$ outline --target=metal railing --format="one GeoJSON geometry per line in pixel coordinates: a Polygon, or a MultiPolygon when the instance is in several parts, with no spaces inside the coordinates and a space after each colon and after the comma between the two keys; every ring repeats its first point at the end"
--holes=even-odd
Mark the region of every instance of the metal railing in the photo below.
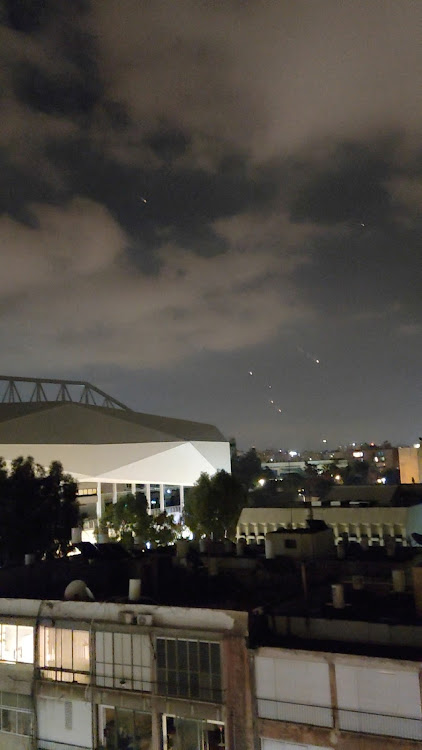
{"type": "Polygon", "coordinates": [[[317,726],[333,727],[338,723],[338,728],[346,731],[402,738],[412,740],[422,740],[422,717],[406,717],[395,715],[344,708],[334,709],[330,706],[318,706],[271,699],[257,698],[258,716],[261,718],[317,726]],[[335,723],[334,718],[337,713],[337,719],[335,723]]]}
{"type": "Polygon", "coordinates": [[[277,700],[258,698],[258,716],[261,718],[272,719],[294,723],[309,724],[316,726],[334,727],[333,712],[331,706],[321,706],[309,705],[277,700]]]}
{"type": "Polygon", "coordinates": [[[422,740],[422,717],[416,718],[382,714],[342,708],[338,710],[339,728],[348,731],[403,738],[403,739],[422,740]]]}
{"type": "Polygon", "coordinates": [[[87,746],[83,746],[66,743],[62,743],[54,740],[49,740],[37,739],[37,746],[38,750],[91,750],[91,748],[87,746]]]}
{"type": "Polygon", "coordinates": [[[174,506],[169,506],[164,508],[163,510],[160,508],[155,507],[151,509],[150,514],[154,517],[160,515],[163,511],[164,510],[166,511],[167,515],[172,515],[183,512],[182,511],[182,507],[179,505],[172,505],[174,506]]]}

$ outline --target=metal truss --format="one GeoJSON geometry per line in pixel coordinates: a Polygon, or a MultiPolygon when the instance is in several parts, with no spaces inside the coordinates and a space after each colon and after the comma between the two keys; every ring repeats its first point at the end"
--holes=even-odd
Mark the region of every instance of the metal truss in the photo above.
{"type": "Polygon", "coordinates": [[[83,381],[40,378],[29,378],[13,376],[0,376],[0,391],[2,403],[10,403],[71,402],[130,411],[129,407],[91,384],[83,381]]]}

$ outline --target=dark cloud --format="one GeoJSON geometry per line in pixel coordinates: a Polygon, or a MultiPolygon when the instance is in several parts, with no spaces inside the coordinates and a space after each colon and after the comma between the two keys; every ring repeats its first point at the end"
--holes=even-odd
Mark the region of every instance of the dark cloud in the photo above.
{"type": "Polygon", "coordinates": [[[37,30],[48,16],[47,11],[47,5],[46,0],[4,0],[4,15],[11,27],[17,31],[29,33],[37,30]]]}
{"type": "Polygon", "coordinates": [[[190,137],[180,129],[168,127],[166,128],[161,128],[149,136],[146,140],[147,144],[158,158],[166,162],[172,162],[179,157],[185,154],[191,142],[190,137]]]}
{"type": "Polygon", "coordinates": [[[385,182],[395,174],[395,169],[390,141],[384,153],[379,154],[380,145],[376,143],[371,144],[355,142],[341,144],[319,165],[293,198],[290,204],[291,216],[294,221],[312,221],[316,223],[329,224],[350,223],[355,224],[381,222],[387,221],[391,215],[391,198],[385,182]]]}

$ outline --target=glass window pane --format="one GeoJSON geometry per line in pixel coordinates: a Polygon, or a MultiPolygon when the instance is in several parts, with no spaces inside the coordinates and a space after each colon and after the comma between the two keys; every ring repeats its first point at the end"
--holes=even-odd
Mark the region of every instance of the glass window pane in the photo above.
{"type": "Polygon", "coordinates": [[[132,661],[133,665],[140,666],[142,665],[142,645],[141,636],[135,633],[132,637],[132,661]]]}
{"type": "Polygon", "coordinates": [[[208,672],[210,667],[209,662],[209,644],[205,642],[200,642],[199,645],[200,667],[200,670],[204,672],[208,672]]]}
{"type": "Polygon", "coordinates": [[[210,643],[211,663],[211,670],[213,673],[220,674],[220,647],[218,643],[210,643]]]}
{"type": "Polygon", "coordinates": [[[188,646],[187,641],[179,640],[177,643],[177,667],[182,670],[188,670],[188,646]]]}
{"type": "Polygon", "coordinates": [[[177,672],[174,670],[168,670],[167,675],[167,691],[168,695],[178,695],[178,685],[177,672]]]}
{"type": "Polygon", "coordinates": [[[89,671],[89,631],[73,631],[73,667],[75,671],[89,671]]]}
{"type": "Polygon", "coordinates": [[[56,629],[51,631],[53,632],[52,639],[54,636],[55,642],[55,666],[60,669],[62,665],[62,629],[56,629]]]}
{"type": "Polygon", "coordinates": [[[104,659],[105,663],[109,664],[113,664],[113,634],[107,631],[104,635],[104,659]]]}
{"type": "Polygon", "coordinates": [[[167,689],[166,685],[167,681],[167,673],[165,669],[162,669],[158,668],[157,671],[157,679],[158,683],[157,687],[158,693],[162,695],[166,695],[167,693],[167,689]]]}
{"type": "Polygon", "coordinates": [[[199,695],[199,683],[198,674],[194,673],[190,673],[189,678],[190,676],[190,696],[193,697],[198,697],[199,695]]]}
{"type": "Polygon", "coordinates": [[[16,733],[16,711],[11,709],[12,710],[6,709],[2,709],[1,714],[2,731],[7,732],[16,733]]]}
{"type": "Polygon", "coordinates": [[[41,663],[42,666],[48,666],[55,667],[56,641],[56,634],[54,628],[44,628],[45,642],[45,651],[44,655],[45,657],[44,662],[41,663]]]}
{"type": "Polygon", "coordinates": [[[189,674],[185,671],[180,671],[178,674],[178,678],[176,690],[178,695],[182,697],[188,697],[190,693],[189,692],[189,674]]]}
{"type": "Polygon", "coordinates": [[[18,697],[16,693],[5,692],[1,692],[1,703],[3,706],[12,707],[17,707],[18,703],[18,697]]]}
{"type": "Polygon", "coordinates": [[[133,711],[119,708],[120,709],[116,709],[117,723],[118,748],[130,748],[133,746],[134,726],[134,722],[133,711]]]}
{"type": "Polygon", "coordinates": [[[123,653],[122,656],[122,660],[123,664],[127,665],[131,665],[133,661],[132,656],[132,636],[128,634],[123,634],[122,639],[122,649],[123,653]]]}
{"type": "Polygon", "coordinates": [[[114,664],[123,664],[123,649],[122,642],[123,636],[119,633],[114,633],[114,664]]]}
{"type": "Polygon", "coordinates": [[[151,715],[138,712],[134,712],[134,747],[139,748],[142,750],[152,750],[152,720],[151,715]]]}
{"type": "Polygon", "coordinates": [[[17,705],[19,708],[32,709],[32,699],[30,695],[18,695],[17,698],[17,705]]]}
{"type": "Polygon", "coordinates": [[[117,746],[117,738],[116,734],[117,730],[116,724],[115,709],[102,707],[103,715],[103,739],[105,746],[108,750],[114,750],[117,746]]]}
{"type": "Polygon", "coordinates": [[[12,662],[16,661],[17,643],[17,625],[2,624],[2,660],[12,662]]]}
{"type": "Polygon", "coordinates": [[[33,663],[34,659],[33,627],[29,626],[18,626],[18,638],[17,661],[27,663],[33,663]]]}
{"type": "Polygon", "coordinates": [[[104,661],[104,634],[100,632],[96,632],[96,660],[100,662],[104,661]]]}
{"type": "Polygon", "coordinates": [[[156,642],[157,654],[157,666],[160,668],[166,668],[166,640],[158,638],[156,642]]]}
{"type": "MultiPolygon", "coordinates": [[[[62,629],[61,633],[62,635],[61,644],[62,648],[61,663],[62,668],[65,669],[72,670],[73,666],[72,649],[72,631],[70,630],[62,629]]],[[[57,666],[60,666],[58,658],[57,659],[57,666]]]]}
{"type": "Polygon", "coordinates": [[[176,641],[168,639],[167,642],[167,667],[170,669],[176,669],[176,641]]]}
{"type": "Polygon", "coordinates": [[[45,630],[44,626],[40,626],[39,631],[38,651],[39,653],[39,663],[41,666],[45,665],[45,630]]]}
{"type": "Polygon", "coordinates": [[[189,670],[191,671],[198,672],[199,670],[198,642],[189,642],[188,646],[189,650],[189,670]]]}
{"type": "Polygon", "coordinates": [[[17,734],[29,736],[31,735],[31,714],[23,712],[17,712],[17,734]]]}

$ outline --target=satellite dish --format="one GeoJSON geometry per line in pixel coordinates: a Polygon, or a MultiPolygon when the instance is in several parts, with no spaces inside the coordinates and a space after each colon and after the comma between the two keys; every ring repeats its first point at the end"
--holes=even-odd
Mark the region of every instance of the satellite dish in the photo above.
{"type": "Polygon", "coordinates": [[[94,597],[92,593],[83,580],[75,580],[68,584],[64,592],[64,599],[68,601],[95,601],[94,597]]]}

